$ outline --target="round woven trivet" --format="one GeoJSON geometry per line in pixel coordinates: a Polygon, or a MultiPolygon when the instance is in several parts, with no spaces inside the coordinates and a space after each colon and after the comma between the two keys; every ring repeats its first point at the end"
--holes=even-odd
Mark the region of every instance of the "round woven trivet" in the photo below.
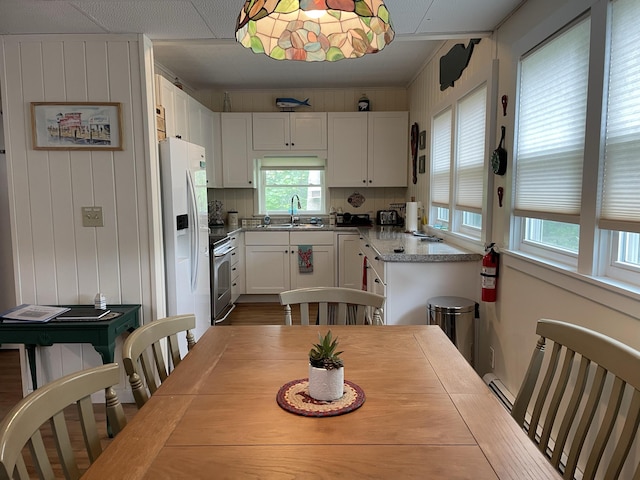
{"type": "Polygon", "coordinates": [[[365,399],[364,391],[355,383],[345,380],[344,389],[344,395],[339,399],[332,401],[323,401],[317,400],[311,397],[308,392],[308,378],[290,381],[281,387],[277,395],[277,401],[280,407],[292,413],[304,416],[321,417],[342,415],[357,409],[364,403],[365,399]]]}

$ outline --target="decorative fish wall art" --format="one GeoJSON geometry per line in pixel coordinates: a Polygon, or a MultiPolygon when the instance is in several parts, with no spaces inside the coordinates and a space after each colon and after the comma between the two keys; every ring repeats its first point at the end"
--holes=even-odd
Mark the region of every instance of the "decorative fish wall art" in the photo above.
{"type": "Polygon", "coordinates": [[[293,111],[293,109],[303,106],[307,106],[310,107],[309,100],[308,98],[304,100],[298,100],[294,98],[285,97],[276,98],[276,106],[279,107],[285,111],[293,111]]]}
{"type": "Polygon", "coordinates": [[[462,73],[469,63],[475,44],[479,43],[481,39],[471,39],[469,43],[466,47],[462,44],[457,44],[452,47],[449,52],[440,58],[440,90],[443,91],[449,87],[453,87],[455,81],[459,79],[462,73]]]}

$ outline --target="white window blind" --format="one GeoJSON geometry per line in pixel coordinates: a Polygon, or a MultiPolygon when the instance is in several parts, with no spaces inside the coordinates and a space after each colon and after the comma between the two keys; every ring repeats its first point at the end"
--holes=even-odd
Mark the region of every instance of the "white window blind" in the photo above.
{"type": "Polygon", "coordinates": [[[456,206],[464,210],[482,213],[485,146],[485,128],[487,87],[484,85],[460,101],[458,106],[457,129],[457,143],[456,154],[457,158],[456,179],[457,184],[456,193],[456,206]]]}
{"type": "Polygon", "coordinates": [[[640,232],[640,61],[637,50],[634,46],[640,42],[640,3],[636,0],[617,0],[612,3],[612,21],[610,51],[610,63],[603,186],[602,195],[602,204],[599,223],[600,228],[619,231],[640,232]]]}
{"type": "Polygon", "coordinates": [[[515,207],[514,214],[518,216],[576,222],[580,213],[586,115],[590,22],[588,18],[581,21],[521,59],[516,163],[515,207]]]}
{"type": "Polygon", "coordinates": [[[433,120],[432,133],[432,164],[431,187],[431,197],[432,203],[443,205],[448,207],[449,202],[450,188],[451,150],[451,126],[452,112],[450,108],[437,115],[433,120]]]}

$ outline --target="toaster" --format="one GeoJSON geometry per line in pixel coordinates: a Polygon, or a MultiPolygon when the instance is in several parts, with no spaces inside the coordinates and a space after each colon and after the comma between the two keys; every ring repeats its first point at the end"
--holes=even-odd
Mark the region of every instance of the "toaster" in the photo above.
{"type": "Polygon", "coordinates": [[[402,225],[402,220],[399,216],[397,210],[377,210],[376,223],[379,225],[402,225]]]}

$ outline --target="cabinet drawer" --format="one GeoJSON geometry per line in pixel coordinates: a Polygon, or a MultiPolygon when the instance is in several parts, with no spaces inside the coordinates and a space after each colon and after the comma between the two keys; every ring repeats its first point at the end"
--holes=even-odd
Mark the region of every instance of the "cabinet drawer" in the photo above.
{"type": "Polygon", "coordinates": [[[245,245],[289,245],[289,232],[261,232],[247,231],[245,234],[245,245]]]}
{"type": "Polygon", "coordinates": [[[334,245],[334,232],[330,231],[301,232],[300,232],[290,232],[290,244],[293,245],[334,245]]]}

